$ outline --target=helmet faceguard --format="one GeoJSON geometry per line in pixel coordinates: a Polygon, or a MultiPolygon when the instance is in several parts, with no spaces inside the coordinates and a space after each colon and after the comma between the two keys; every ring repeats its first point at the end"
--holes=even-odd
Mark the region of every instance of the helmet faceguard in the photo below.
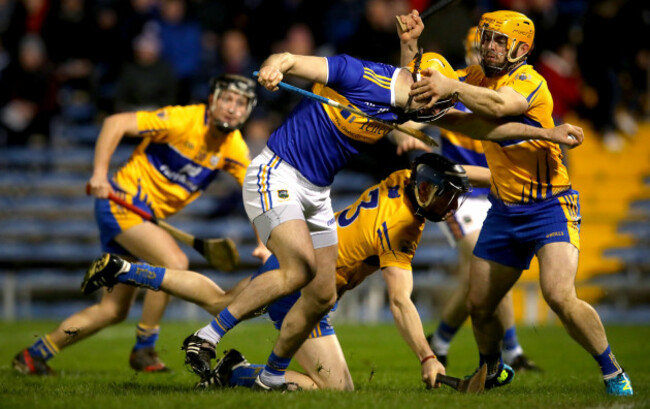
{"type": "Polygon", "coordinates": [[[489,77],[501,75],[509,71],[515,66],[526,60],[528,54],[532,51],[535,31],[533,22],[527,17],[520,13],[512,11],[496,11],[483,14],[480,21],[477,29],[476,42],[476,46],[479,50],[479,61],[484,71],[485,75],[489,77]],[[505,57],[504,62],[497,65],[489,63],[485,60],[485,55],[488,51],[489,44],[493,41],[501,40],[501,37],[505,37],[505,57]],[[527,52],[518,56],[517,55],[522,44],[527,44],[529,48],[527,52]]]}
{"type": "MultiPolygon", "coordinates": [[[[453,79],[458,80],[457,74],[445,58],[441,55],[433,52],[425,53],[420,52],[413,61],[411,61],[407,67],[414,75],[414,81],[420,80],[420,71],[430,68],[439,72],[446,77],[453,79]]],[[[408,119],[418,122],[431,122],[445,115],[457,102],[457,96],[455,94],[446,99],[437,101],[432,109],[428,110],[419,109],[409,112],[410,98],[405,110],[407,114],[408,119]]]]}
{"type": "Polygon", "coordinates": [[[225,74],[217,78],[211,79],[211,99],[209,107],[212,115],[215,126],[222,132],[231,132],[234,130],[239,129],[248,118],[257,102],[257,97],[255,91],[256,84],[252,79],[238,75],[230,74],[225,74]],[[226,122],[219,122],[216,118],[216,110],[219,99],[225,91],[230,91],[242,95],[248,99],[248,105],[246,111],[242,117],[241,121],[235,125],[231,125],[226,122]]]}
{"type": "Polygon", "coordinates": [[[444,220],[455,212],[465,199],[465,194],[470,191],[470,185],[465,171],[462,166],[440,155],[433,153],[427,153],[418,157],[413,164],[408,192],[415,209],[415,214],[434,222],[438,222],[444,220]]]}

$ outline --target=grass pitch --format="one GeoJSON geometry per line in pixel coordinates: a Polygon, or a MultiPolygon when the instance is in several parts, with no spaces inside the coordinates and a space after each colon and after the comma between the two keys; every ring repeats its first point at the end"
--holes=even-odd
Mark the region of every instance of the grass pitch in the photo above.
{"type": "MultiPolygon", "coordinates": [[[[519,339],[529,356],[545,369],[543,373],[518,374],[511,385],[476,396],[462,395],[446,387],[436,390],[426,390],[420,380],[419,364],[392,325],[366,326],[335,325],[355,383],[356,391],[351,393],[318,391],[283,394],[252,392],[246,389],[198,391],[192,389],[198,378],[185,370],[180,346],[184,337],[206,323],[164,323],[158,345],[160,356],[174,372],[163,374],[137,374],[128,367],[128,356],[135,337],[135,323],[127,323],[109,328],[82,342],[66,349],[49,362],[56,372],[55,378],[24,377],[13,372],[9,363],[15,353],[55,327],[57,322],[0,323],[0,408],[119,408],[196,408],[328,408],[383,409],[414,408],[650,408],[650,327],[608,327],[607,332],[613,351],[632,379],[635,395],[631,398],[613,398],[606,395],[597,365],[560,327],[518,328],[519,339]]],[[[237,347],[253,363],[264,363],[277,334],[270,324],[258,321],[241,325],[226,337],[219,346],[218,354],[229,347],[237,347]]],[[[469,328],[465,327],[459,333],[450,350],[448,374],[458,376],[471,373],[477,364],[477,351],[469,328]]]]}

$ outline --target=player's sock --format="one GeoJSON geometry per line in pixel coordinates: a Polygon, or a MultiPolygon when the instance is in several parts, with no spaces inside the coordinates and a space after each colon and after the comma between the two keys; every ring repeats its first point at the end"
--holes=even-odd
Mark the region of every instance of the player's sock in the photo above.
{"type": "Polygon", "coordinates": [[[487,379],[490,379],[500,374],[503,367],[503,360],[501,354],[487,355],[479,354],[480,358],[479,367],[486,363],[487,365],[487,379]]]}
{"type": "Polygon", "coordinates": [[[160,327],[158,326],[151,327],[146,325],[142,323],[139,323],[136,328],[136,343],[133,350],[137,350],[148,347],[154,348],[156,342],[159,336],[160,327]]]}
{"type": "Polygon", "coordinates": [[[593,355],[600,367],[602,373],[605,380],[613,378],[619,374],[623,372],[614,355],[611,350],[609,344],[606,349],[601,355],[593,355]]]}
{"type": "Polygon", "coordinates": [[[261,372],[265,365],[256,365],[243,365],[233,369],[229,382],[229,386],[237,386],[252,387],[258,374],[261,372]]]}
{"type": "Polygon", "coordinates": [[[153,266],[142,263],[129,263],[125,261],[125,267],[128,266],[128,271],[124,274],[117,275],[117,281],[121,283],[134,284],[140,287],[144,287],[158,291],[163,280],[167,268],[153,266]]]}
{"type": "Polygon", "coordinates": [[[460,327],[455,327],[450,325],[443,321],[441,321],[435,333],[434,334],[431,347],[437,355],[447,355],[449,350],[450,344],[451,341],[460,327]]]}
{"type": "Polygon", "coordinates": [[[200,337],[207,340],[216,345],[227,331],[234,327],[239,322],[229,311],[226,307],[209,325],[199,330],[198,335],[200,337]]]}
{"type": "Polygon", "coordinates": [[[292,358],[287,358],[279,357],[272,352],[264,368],[260,374],[260,379],[266,386],[273,387],[279,386],[285,383],[285,374],[292,358]]]}
{"type": "Polygon", "coordinates": [[[54,357],[59,351],[58,347],[51,339],[48,334],[46,336],[39,338],[28,350],[31,356],[38,357],[46,361],[54,357]]]}
{"type": "Polygon", "coordinates": [[[523,350],[518,341],[516,333],[516,329],[514,325],[507,329],[504,336],[502,352],[503,356],[503,360],[507,363],[511,362],[518,356],[523,355],[523,350]]]}

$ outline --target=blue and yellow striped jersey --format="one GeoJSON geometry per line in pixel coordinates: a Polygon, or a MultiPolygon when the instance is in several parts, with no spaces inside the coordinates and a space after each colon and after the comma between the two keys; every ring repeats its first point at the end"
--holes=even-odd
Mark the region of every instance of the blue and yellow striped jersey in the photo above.
{"type": "Polygon", "coordinates": [[[415,216],[413,207],[405,192],[410,178],[410,170],[401,170],[393,173],[387,178],[366,190],[354,203],[336,214],[338,240],[337,279],[337,288],[339,296],[349,289],[354,288],[377,269],[392,266],[411,271],[411,263],[423,231],[425,219],[415,216]]]}
{"type": "Polygon", "coordinates": [[[238,130],[229,133],[222,142],[216,140],[208,134],[208,116],[205,105],[194,105],[190,106],[168,106],[152,112],[144,111],[137,112],[138,132],[146,138],[139,144],[126,164],[117,171],[113,179],[118,188],[129,194],[137,196],[151,207],[157,217],[163,218],[175,213],[197,198],[222,169],[228,172],[242,185],[246,169],[250,161],[248,148],[238,130]]]}
{"type": "MultiPolygon", "coordinates": [[[[487,161],[492,174],[491,194],[505,203],[522,204],[545,200],[571,188],[566,167],[562,164],[562,155],[559,145],[547,141],[533,140],[509,140],[500,142],[482,141],[487,161]]],[[[480,66],[474,65],[457,71],[461,81],[491,89],[497,89],[503,86],[509,86],[528,100],[528,109],[524,115],[505,119],[539,127],[548,128],[555,126],[552,118],[553,102],[545,80],[529,64],[522,64],[507,74],[497,78],[486,78],[480,66]]]]}
{"type": "MultiPolygon", "coordinates": [[[[373,144],[392,130],[381,124],[309,99],[304,99],[289,115],[282,125],[271,135],[267,144],[271,150],[296,169],[311,182],[318,186],[329,186],[333,181],[335,174],[346,164],[350,157],[358,153],[363,144],[373,144]]],[[[328,71],[327,85],[314,84],[313,92],[387,121],[401,121],[402,110],[395,107],[394,83],[400,68],[384,64],[359,60],[346,55],[327,57],[328,71]]]]}

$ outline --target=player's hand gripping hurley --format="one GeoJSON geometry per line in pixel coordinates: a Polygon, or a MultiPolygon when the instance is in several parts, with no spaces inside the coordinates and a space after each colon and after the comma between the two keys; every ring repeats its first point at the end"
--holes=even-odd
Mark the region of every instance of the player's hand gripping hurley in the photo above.
{"type": "MultiPolygon", "coordinates": [[[[228,238],[210,238],[204,239],[198,238],[161,220],[117,196],[113,193],[109,191],[108,199],[134,213],[146,220],[157,225],[167,231],[173,237],[179,241],[192,247],[202,255],[203,255],[210,265],[224,271],[232,271],[238,267],[239,263],[239,255],[236,247],[233,241],[228,238]]],[[[90,195],[90,186],[86,185],[86,193],[90,195]]]]}
{"type": "Polygon", "coordinates": [[[487,365],[483,364],[470,378],[462,379],[440,374],[436,378],[436,382],[438,382],[448,386],[456,390],[461,393],[467,393],[476,394],[484,391],[487,374],[487,365]]]}
{"type": "MultiPolygon", "coordinates": [[[[367,118],[373,121],[405,133],[421,141],[430,146],[438,146],[438,143],[428,135],[422,131],[405,126],[380,119],[355,108],[349,106],[343,105],[336,101],[311,92],[280,81],[276,86],[280,88],[317,101],[331,106],[338,109],[343,110],[362,117],[367,118]]],[[[256,71],[252,74],[258,76],[260,72],[256,71]]]]}

